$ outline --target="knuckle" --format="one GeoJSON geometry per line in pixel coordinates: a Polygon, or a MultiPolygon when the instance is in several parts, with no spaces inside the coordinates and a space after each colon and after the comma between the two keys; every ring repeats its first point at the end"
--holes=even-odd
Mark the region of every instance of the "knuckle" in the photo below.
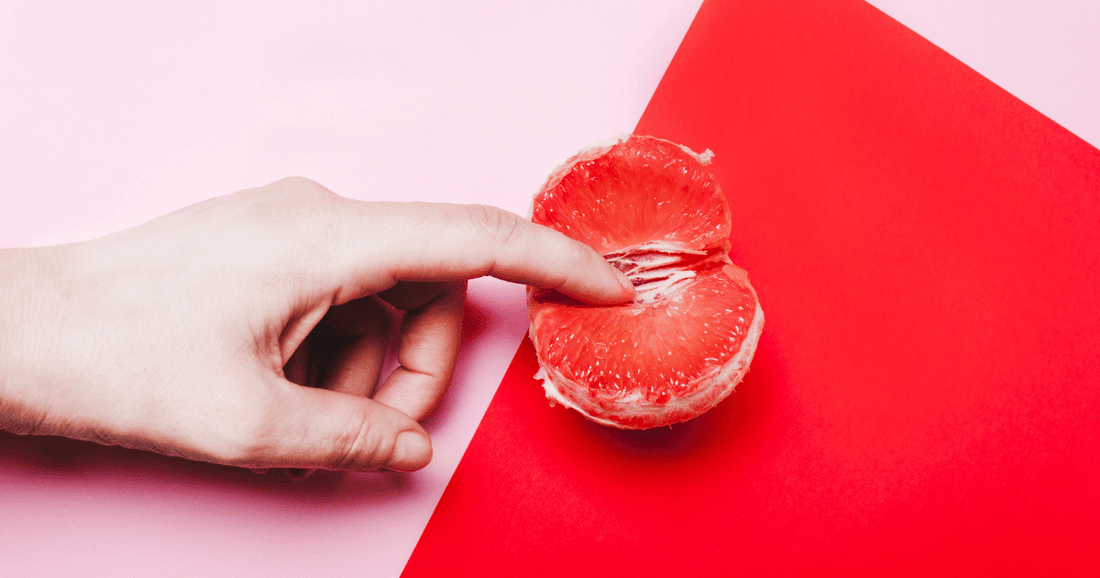
{"type": "Polygon", "coordinates": [[[485,205],[474,204],[466,206],[468,215],[481,234],[493,244],[501,246],[506,246],[512,243],[521,230],[521,219],[515,214],[496,207],[485,205]]]}
{"type": "Polygon", "coordinates": [[[339,216],[338,196],[313,180],[302,177],[288,177],[252,191],[245,209],[240,215],[243,225],[226,234],[248,238],[236,239],[232,246],[248,249],[247,260],[258,263],[258,269],[302,271],[312,276],[316,268],[324,265],[324,257],[334,242],[333,220],[339,216]]]}
{"type": "Polygon", "coordinates": [[[324,467],[339,470],[352,470],[375,469],[384,464],[386,453],[386,445],[380,431],[365,414],[358,414],[349,425],[332,441],[332,452],[324,467]]]}
{"type": "Polygon", "coordinates": [[[297,176],[289,176],[272,183],[271,188],[291,195],[307,197],[327,196],[335,194],[314,180],[305,177],[297,176]]]}
{"type": "Polygon", "coordinates": [[[316,182],[303,177],[287,177],[259,190],[254,205],[259,216],[278,221],[284,225],[288,219],[299,223],[323,215],[337,195],[316,182]]]}

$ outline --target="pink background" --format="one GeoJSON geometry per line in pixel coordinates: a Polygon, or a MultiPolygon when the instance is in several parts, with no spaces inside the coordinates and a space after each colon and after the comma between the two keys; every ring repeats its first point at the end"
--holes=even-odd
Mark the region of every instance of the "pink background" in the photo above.
{"type": "Polygon", "coordinates": [[[870,3],[921,35],[1042,113],[1094,146],[1100,146],[1100,43],[1097,27],[1100,23],[1100,4],[1092,0],[1011,1],[975,0],[871,0],[870,3]]]}
{"type": "MultiPolygon", "coordinates": [[[[121,2],[93,8],[63,3],[0,6],[0,246],[49,244],[94,237],[200,200],[295,174],[309,176],[342,194],[356,198],[490,203],[521,213],[551,167],[593,140],[632,130],[698,7],[699,1],[638,2],[609,1],[519,5],[515,3],[422,3],[375,7],[346,3],[186,3],[170,7],[121,2]]],[[[526,328],[521,289],[490,279],[472,285],[467,340],[451,392],[427,425],[437,447],[434,463],[418,474],[320,474],[305,482],[87,444],[0,435],[0,559],[18,575],[284,575],[330,572],[397,576],[456,466],[526,328]]],[[[872,2],[1094,145],[1099,144],[1100,41],[1085,32],[1100,16],[1092,2],[877,1],[872,2]]]]}

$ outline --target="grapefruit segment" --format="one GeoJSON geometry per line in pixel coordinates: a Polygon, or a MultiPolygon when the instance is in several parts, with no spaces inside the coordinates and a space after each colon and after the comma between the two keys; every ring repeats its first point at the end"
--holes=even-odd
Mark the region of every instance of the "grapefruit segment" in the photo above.
{"type": "Polygon", "coordinates": [[[631,303],[603,308],[583,304],[550,290],[529,290],[530,333],[541,368],[538,374],[549,398],[603,424],[623,428],[642,429],[686,421],[708,410],[731,393],[748,368],[763,325],[763,314],[746,273],[728,260],[730,217],[727,203],[714,177],[704,168],[712,153],[697,154],[682,146],[652,137],[628,135],[587,148],[556,169],[533,201],[532,221],[555,229],[596,249],[633,282],[637,294],[631,303]]]}
{"type": "Polygon", "coordinates": [[[672,251],[679,247],[706,251],[728,244],[730,222],[727,204],[716,181],[704,167],[701,158],[709,161],[710,155],[698,155],[670,142],[651,138],[621,137],[610,144],[606,141],[579,153],[555,170],[536,198],[531,220],[551,227],[587,244],[604,254],[648,243],[662,243],[672,251]],[[646,146],[632,146],[641,142],[646,146]]]}

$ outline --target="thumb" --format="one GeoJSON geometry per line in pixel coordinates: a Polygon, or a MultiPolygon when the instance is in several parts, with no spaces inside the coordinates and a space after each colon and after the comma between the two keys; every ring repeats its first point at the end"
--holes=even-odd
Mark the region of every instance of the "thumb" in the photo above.
{"type": "Polygon", "coordinates": [[[368,398],[321,389],[305,387],[280,379],[279,399],[275,404],[277,415],[266,430],[269,439],[258,445],[264,455],[254,456],[253,461],[268,467],[290,467],[297,468],[364,471],[382,468],[403,471],[411,471],[423,468],[430,462],[432,455],[431,441],[420,424],[402,412],[368,398]]]}

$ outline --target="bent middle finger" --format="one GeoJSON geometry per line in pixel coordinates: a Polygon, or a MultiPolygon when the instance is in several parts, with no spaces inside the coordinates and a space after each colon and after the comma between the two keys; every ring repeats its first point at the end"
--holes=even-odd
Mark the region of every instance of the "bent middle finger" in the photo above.
{"type": "Polygon", "coordinates": [[[403,412],[418,421],[424,418],[438,403],[450,382],[461,340],[463,309],[467,284],[462,282],[406,284],[403,292],[401,284],[381,297],[398,306],[402,305],[413,306],[404,315],[397,355],[400,366],[390,375],[374,397],[378,401],[403,412]]]}

